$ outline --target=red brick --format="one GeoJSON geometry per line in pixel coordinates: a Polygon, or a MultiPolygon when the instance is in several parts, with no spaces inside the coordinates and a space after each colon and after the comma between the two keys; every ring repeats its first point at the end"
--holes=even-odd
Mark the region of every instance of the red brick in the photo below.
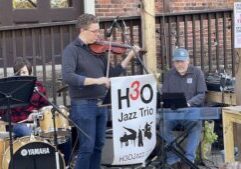
{"type": "MultiPolygon", "coordinates": [[[[139,0],[96,0],[96,13],[98,13],[98,16],[125,16],[140,15],[140,11],[141,11],[138,7],[141,1],[139,0]],[[111,8],[111,12],[105,13],[105,11],[109,11],[111,8]],[[101,11],[97,9],[101,8],[101,11]]],[[[233,6],[234,0],[198,0],[200,1],[192,0],[173,0],[169,1],[165,1],[170,3],[165,5],[169,6],[169,10],[168,11],[172,12],[196,10],[221,9],[219,8],[232,8],[233,6]]],[[[156,0],[155,3],[156,9],[156,13],[161,13],[163,10],[163,0],[156,0]]]]}

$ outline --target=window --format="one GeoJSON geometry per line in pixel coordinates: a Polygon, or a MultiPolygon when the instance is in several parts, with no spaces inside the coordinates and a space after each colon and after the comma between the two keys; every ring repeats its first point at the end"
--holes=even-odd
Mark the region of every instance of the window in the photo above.
{"type": "Polygon", "coordinates": [[[51,5],[51,8],[66,8],[74,6],[73,5],[72,0],[52,0],[50,1],[51,5]]]}
{"type": "Polygon", "coordinates": [[[14,0],[12,1],[13,5],[13,8],[16,9],[32,9],[37,7],[37,0],[14,0]]]}

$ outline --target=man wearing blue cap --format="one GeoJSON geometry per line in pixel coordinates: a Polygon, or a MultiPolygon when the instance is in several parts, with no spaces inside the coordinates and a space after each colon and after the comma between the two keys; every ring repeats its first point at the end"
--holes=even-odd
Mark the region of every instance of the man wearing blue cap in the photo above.
{"type": "MultiPolygon", "coordinates": [[[[163,93],[184,93],[186,98],[188,107],[201,107],[204,103],[205,97],[205,93],[207,89],[203,72],[199,69],[189,64],[190,60],[189,55],[187,50],[183,48],[178,48],[174,50],[172,59],[173,63],[173,68],[168,71],[165,76],[163,85],[162,90],[163,93]]],[[[198,120],[163,120],[164,127],[162,135],[167,142],[167,143],[171,143],[175,138],[173,135],[173,129],[178,125],[182,125],[184,128],[193,124],[195,125],[188,134],[186,147],[184,148],[185,152],[185,157],[191,161],[194,162],[196,155],[196,151],[200,140],[202,128],[202,122],[198,120]]],[[[167,156],[166,163],[172,166],[177,166],[181,160],[180,158],[171,152],[167,152],[167,156]]],[[[182,164],[182,168],[189,168],[184,164],[182,164]]]]}

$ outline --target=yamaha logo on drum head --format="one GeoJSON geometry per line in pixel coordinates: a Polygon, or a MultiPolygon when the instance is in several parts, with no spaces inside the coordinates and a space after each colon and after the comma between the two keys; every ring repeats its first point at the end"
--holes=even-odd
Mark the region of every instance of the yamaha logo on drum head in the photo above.
{"type": "Polygon", "coordinates": [[[23,149],[21,152],[22,157],[23,156],[27,156],[28,153],[26,149],[23,149]]]}
{"type": "Polygon", "coordinates": [[[23,156],[27,156],[27,155],[31,156],[36,155],[41,155],[50,154],[50,152],[49,148],[35,148],[33,149],[22,149],[21,152],[22,157],[23,156]]]}

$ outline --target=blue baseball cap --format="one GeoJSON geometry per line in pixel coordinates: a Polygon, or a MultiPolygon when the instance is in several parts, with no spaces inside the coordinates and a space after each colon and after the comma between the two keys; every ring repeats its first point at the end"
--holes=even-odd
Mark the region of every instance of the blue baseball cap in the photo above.
{"type": "Polygon", "coordinates": [[[176,50],[175,48],[172,59],[174,61],[187,61],[189,58],[189,54],[187,50],[183,48],[177,48],[176,50]]]}

